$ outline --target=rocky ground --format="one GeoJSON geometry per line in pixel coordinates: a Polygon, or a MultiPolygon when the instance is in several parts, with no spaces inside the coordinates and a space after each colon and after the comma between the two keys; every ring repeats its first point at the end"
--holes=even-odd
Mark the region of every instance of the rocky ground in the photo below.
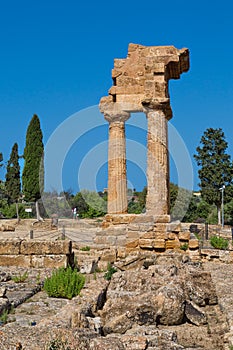
{"type": "Polygon", "coordinates": [[[231,330],[233,319],[232,307],[233,298],[231,277],[233,270],[233,265],[219,264],[212,262],[201,264],[190,262],[187,256],[183,255],[170,254],[167,259],[156,256],[141,258],[138,266],[128,270],[120,266],[118,272],[113,275],[111,282],[106,281],[103,277],[103,272],[86,276],[86,284],[80,295],[70,300],[49,298],[44,291],[38,291],[44,278],[50,274],[50,270],[33,270],[27,271],[28,277],[24,282],[16,283],[9,277],[16,276],[22,276],[26,271],[22,269],[2,268],[0,272],[1,280],[0,285],[1,292],[6,287],[5,303],[7,301],[13,306],[6,323],[1,325],[0,332],[0,349],[5,350],[21,349],[28,350],[37,350],[41,349],[52,350],[72,350],[76,349],[95,350],[103,349],[110,350],[126,349],[135,350],[179,350],[183,349],[196,350],[230,350],[231,330]]]}
{"type": "MultiPolygon", "coordinates": [[[[0,268],[0,310],[8,307],[10,314],[0,319],[0,350],[7,350],[121,350],[183,350],[229,350],[233,340],[233,299],[232,286],[233,264],[228,264],[212,262],[198,263],[191,262],[186,254],[164,253],[164,255],[136,256],[117,264],[118,272],[113,275],[111,282],[105,281],[103,272],[86,275],[86,284],[80,295],[70,300],[51,298],[42,290],[43,280],[53,272],[47,269],[0,268]],[[28,278],[20,282],[15,280],[25,274],[28,278]]],[[[76,242],[77,246],[91,246],[93,238],[101,223],[85,220],[60,220],[57,229],[51,228],[51,221],[40,224],[33,224],[33,220],[25,220],[16,225],[16,220],[6,224],[15,225],[15,232],[1,232],[1,238],[6,239],[16,238],[29,239],[31,229],[35,239],[56,239],[65,233],[66,237],[76,242]]]]}

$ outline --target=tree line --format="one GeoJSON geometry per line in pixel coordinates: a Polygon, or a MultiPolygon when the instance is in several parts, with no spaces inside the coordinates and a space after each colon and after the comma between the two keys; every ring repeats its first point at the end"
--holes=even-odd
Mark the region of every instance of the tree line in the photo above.
{"type": "MultiPolygon", "coordinates": [[[[49,217],[55,214],[59,216],[72,217],[71,208],[76,208],[80,218],[88,217],[92,218],[102,216],[106,213],[107,193],[84,190],[74,195],[71,190],[60,193],[44,191],[44,153],[43,136],[38,116],[34,114],[27,129],[25,146],[23,155],[19,156],[17,142],[13,145],[10,156],[7,162],[5,180],[0,182],[0,214],[6,217],[26,217],[30,215],[24,212],[29,203],[37,220],[42,220],[42,217],[49,217]],[[21,185],[19,159],[24,157],[24,165],[22,173],[22,183],[21,185]]],[[[186,222],[202,221],[221,224],[222,203],[224,195],[224,208],[225,222],[233,226],[233,164],[230,156],[227,152],[228,144],[222,129],[208,128],[204,133],[197,148],[194,158],[199,168],[198,173],[200,181],[200,193],[198,194],[179,187],[175,184],[170,183],[170,207],[173,220],[179,219],[186,222]]],[[[142,191],[128,190],[128,212],[138,214],[145,211],[147,188],[145,187],[142,191]]],[[[0,167],[3,167],[3,156],[0,152],[0,167]]]]}
{"type": "MultiPolygon", "coordinates": [[[[22,187],[21,189],[20,167],[19,163],[18,144],[14,143],[6,168],[5,182],[1,181],[0,196],[1,200],[0,205],[0,211],[6,213],[8,217],[11,216],[14,211],[12,204],[15,204],[15,214],[19,220],[19,202],[33,202],[35,205],[37,220],[42,220],[39,209],[39,201],[44,189],[44,155],[43,134],[40,125],[40,121],[37,115],[33,115],[28,127],[26,135],[26,143],[23,155],[20,157],[24,158],[24,166],[22,174],[22,187]]],[[[0,155],[1,165],[2,167],[3,157],[2,152],[0,155]]]]}

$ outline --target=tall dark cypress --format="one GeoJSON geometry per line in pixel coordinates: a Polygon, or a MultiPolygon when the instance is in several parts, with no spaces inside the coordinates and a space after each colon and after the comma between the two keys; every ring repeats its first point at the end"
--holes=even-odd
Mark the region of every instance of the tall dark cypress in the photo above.
{"type": "Polygon", "coordinates": [[[26,201],[32,202],[36,202],[37,215],[37,219],[41,219],[39,214],[38,201],[40,199],[44,189],[44,153],[43,136],[42,131],[40,125],[40,121],[37,115],[33,115],[28,127],[26,137],[26,145],[24,151],[24,158],[25,162],[22,177],[23,188],[23,192],[26,201]]]}
{"type": "Polygon", "coordinates": [[[20,175],[19,155],[18,154],[18,145],[19,144],[15,143],[12,148],[11,154],[7,164],[7,170],[6,177],[5,175],[6,180],[5,184],[9,202],[14,203],[18,202],[20,195],[21,188],[20,175]]]}

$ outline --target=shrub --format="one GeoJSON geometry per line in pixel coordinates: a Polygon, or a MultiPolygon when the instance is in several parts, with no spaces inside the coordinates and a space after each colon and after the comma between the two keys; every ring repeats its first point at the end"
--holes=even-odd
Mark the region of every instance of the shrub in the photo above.
{"type": "Polygon", "coordinates": [[[27,271],[22,274],[17,275],[19,276],[12,276],[11,279],[16,283],[20,283],[25,282],[28,277],[28,273],[27,271]]]}
{"type": "Polygon", "coordinates": [[[184,244],[180,246],[180,249],[186,251],[188,248],[188,243],[184,243],[184,244]]]}
{"type": "Polygon", "coordinates": [[[4,324],[7,323],[8,316],[9,312],[8,310],[4,310],[1,315],[0,317],[0,321],[4,324]]]}
{"type": "Polygon", "coordinates": [[[64,298],[71,299],[79,294],[85,283],[85,277],[75,269],[74,270],[70,267],[66,268],[60,268],[53,272],[52,276],[46,279],[44,283],[44,289],[50,297],[64,298]]]}
{"type": "Polygon", "coordinates": [[[109,262],[108,264],[107,271],[104,276],[105,279],[109,281],[110,279],[111,281],[112,276],[116,271],[117,273],[117,269],[113,267],[109,262]]]}
{"type": "Polygon", "coordinates": [[[221,237],[216,236],[212,236],[210,239],[210,242],[213,247],[217,249],[226,249],[228,248],[228,244],[229,244],[228,240],[225,239],[221,237]]]}
{"type": "Polygon", "coordinates": [[[81,247],[80,250],[83,251],[90,251],[90,246],[83,246],[85,247],[81,247]]]}

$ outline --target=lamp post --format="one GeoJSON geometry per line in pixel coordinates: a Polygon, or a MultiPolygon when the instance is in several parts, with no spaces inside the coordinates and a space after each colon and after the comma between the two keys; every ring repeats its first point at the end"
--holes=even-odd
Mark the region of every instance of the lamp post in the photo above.
{"type": "Polygon", "coordinates": [[[224,195],[225,185],[224,185],[220,188],[218,189],[221,191],[222,195],[222,229],[224,226],[224,195]]]}

